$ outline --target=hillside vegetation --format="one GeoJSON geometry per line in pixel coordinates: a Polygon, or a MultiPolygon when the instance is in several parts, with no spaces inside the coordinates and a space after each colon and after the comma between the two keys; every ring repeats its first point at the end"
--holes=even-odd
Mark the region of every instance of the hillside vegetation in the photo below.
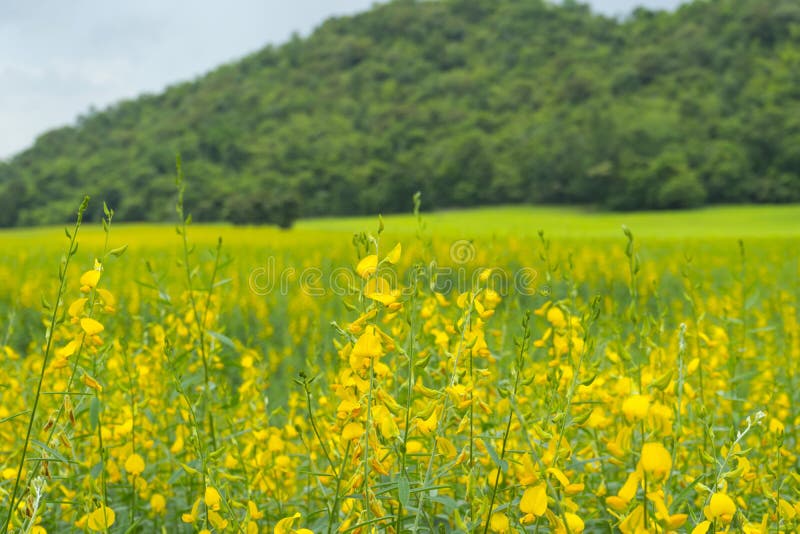
{"type": "MultiPolygon", "coordinates": [[[[288,223],[295,217],[406,211],[414,191],[422,190],[427,208],[500,203],[581,203],[614,210],[691,207],[709,203],[800,202],[800,4],[793,0],[697,0],[672,13],[639,9],[622,21],[599,16],[575,1],[556,6],[540,0],[472,0],[424,1],[398,0],[356,16],[328,20],[308,38],[297,37],[279,47],[270,46],[196,80],[80,117],[76,124],[43,134],[31,148],[0,164],[0,224],[6,226],[60,223],[70,219],[76,200],[87,192],[115,207],[118,220],[160,221],[173,218],[174,153],[181,152],[190,184],[185,201],[195,220],[288,223]]],[[[99,220],[100,212],[90,212],[87,220],[99,220]]]]}

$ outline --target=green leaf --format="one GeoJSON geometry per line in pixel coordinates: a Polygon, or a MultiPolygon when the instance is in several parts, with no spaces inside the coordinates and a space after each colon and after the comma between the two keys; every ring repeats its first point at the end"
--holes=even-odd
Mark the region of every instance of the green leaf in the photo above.
{"type": "Polygon", "coordinates": [[[198,476],[202,474],[196,469],[185,463],[181,462],[179,462],[182,468],[189,474],[198,476]]]}
{"type": "Polygon", "coordinates": [[[32,439],[31,443],[39,448],[46,453],[51,457],[57,461],[68,464],[72,462],[60,453],[54,449],[48,446],[44,443],[38,440],[32,439]]]}
{"type": "Polygon", "coordinates": [[[109,255],[111,255],[117,257],[121,256],[127,250],[128,246],[129,245],[125,244],[121,246],[113,249],[109,251],[109,255]]]}
{"type": "Polygon", "coordinates": [[[404,471],[400,476],[398,482],[398,498],[400,503],[403,508],[408,508],[408,505],[410,497],[410,487],[408,477],[404,471]]]}
{"type": "Polygon", "coordinates": [[[91,399],[89,412],[90,424],[92,430],[95,430],[99,424],[100,404],[99,400],[96,396],[91,399]]]}
{"type": "Polygon", "coordinates": [[[490,440],[486,438],[482,438],[490,457],[495,465],[499,467],[503,473],[507,472],[508,468],[508,464],[505,460],[500,458],[490,440]]]}
{"type": "Polygon", "coordinates": [[[206,333],[224,345],[231,349],[235,350],[235,346],[232,339],[225,335],[217,332],[208,330],[206,333]]]}

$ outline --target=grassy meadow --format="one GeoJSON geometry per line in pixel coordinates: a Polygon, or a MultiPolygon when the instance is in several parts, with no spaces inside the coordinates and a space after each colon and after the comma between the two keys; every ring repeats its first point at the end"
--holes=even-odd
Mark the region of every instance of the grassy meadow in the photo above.
{"type": "Polygon", "coordinates": [[[400,216],[302,220],[292,229],[198,225],[79,225],[0,231],[0,524],[5,532],[267,532],[283,533],[382,532],[623,532],[797,532],[800,527],[800,482],[798,453],[800,328],[800,205],[714,208],[686,212],[592,213],[562,208],[493,208],[400,216]]]}

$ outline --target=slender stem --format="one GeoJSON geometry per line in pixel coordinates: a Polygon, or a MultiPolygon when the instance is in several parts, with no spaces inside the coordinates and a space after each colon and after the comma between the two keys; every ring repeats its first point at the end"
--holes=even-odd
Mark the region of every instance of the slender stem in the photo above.
{"type": "Polygon", "coordinates": [[[309,416],[309,420],[314,434],[322,449],[323,453],[327,460],[335,476],[339,476],[335,466],[318,430],[311,406],[311,394],[309,388],[309,381],[304,379],[303,384],[306,396],[307,404],[307,411],[309,416]]]}
{"type": "Polygon", "coordinates": [[[78,212],[76,224],[70,237],[70,242],[64,262],[59,274],[60,281],[55,302],[53,306],[47,337],[47,341],[40,374],[36,389],[36,394],[28,423],[23,447],[13,489],[11,495],[7,517],[3,529],[4,533],[8,532],[11,522],[16,502],[16,495],[18,490],[36,415],[47,365],[52,348],[55,326],[57,322],[59,306],[64,293],[67,278],[66,274],[70,259],[74,255],[77,236],[82,220],[83,214],[88,204],[89,197],[86,196],[80,206],[78,212]]]}
{"type": "MultiPolygon", "coordinates": [[[[190,303],[198,331],[199,350],[203,369],[204,384],[202,410],[208,418],[210,436],[213,448],[216,449],[216,436],[212,411],[208,409],[209,387],[210,380],[208,358],[205,346],[205,313],[201,320],[200,314],[194,294],[193,283],[193,277],[190,265],[190,249],[187,234],[188,225],[191,219],[185,216],[183,201],[184,195],[183,173],[180,158],[178,158],[176,164],[177,175],[176,180],[178,191],[178,200],[176,206],[176,210],[180,218],[179,232],[182,238],[184,257],[184,265],[188,289],[190,303]]],[[[221,246],[221,238],[217,250],[214,271],[216,273],[219,257],[219,250],[221,246]]],[[[211,285],[213,288],[213,277],[211,285]]]]}
{"type": "MultiPolygon", "coordinates": [[[[437,440],[442,434],[445,420],[449,403],[449,396],[445,394],[442,403],[442,409],[437,424],[436,430],[432,444],[430,457],[427,466],[418,502],[418,506],[412,531],[417,533],[424,505],[424,500],[427,494],[427,490],[433,471],[433,466],[436,456],[437,440]]],[[[465,335],[471,324],[471,314],[474,307],[474,300],[477,295],[473,295],[465,312],[464,318],[457,350],[454,360],[453,369],[448,385],[450,386],[455,385],[458,375],[458,364],[465,347],[465,335]]]]}
{"type": "MultiPolygon", "coordinates": [[[[335,519],[338,519],[338,510],[341,481],[342,477],[337,475],[334,497],[334,500],[331,514],[334,519],[329,522],[327,534],[332,534],[332,530],[335,524],[335,519]]],[[[345,453],[342,460],[341,467],[341,471],[343,474],[343,470],[349,458],[351,442],[348,441],[346,446],[345,453]]]]}
{"type": "MultiPolygon", "coordinates": [[[[523,318],[523,336],[520,341],[518,355],[515,360],[514,379],[514,384],[510,398],[510,403],[512,407],[515,401],[523,365],[523,360],[526,353],[530,336],[529,322],[530,314],[527,312],[523,318]]],[[[502,465],[497,465],[497,473],[493,485],[487,517],[483,533],[487,534],[495,501],[501,473],[502,465]]],[[[500,456],[501,463],[505,456],[508,438],[510,433],[510,429],[514,414],[511,408],[507,418],[500,456]]]]}

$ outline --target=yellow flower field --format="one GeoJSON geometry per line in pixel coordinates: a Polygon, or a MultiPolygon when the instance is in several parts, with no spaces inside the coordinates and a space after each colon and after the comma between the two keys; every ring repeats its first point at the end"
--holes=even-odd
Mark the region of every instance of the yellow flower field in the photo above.
{"type": "Polygon", "coordinates": [[[0,349],[3,353],[0,386],[0,520],[4,532],[266,532],[283,533],[384,532],[598,532],[787,533],[800,531],[800,481],[798,453],[800,330],[800,268],[797,236],[737,239],[638,239],[635,226],[610,238],[550,238],[548,234],[440,233],[422,217],[406,232],[372,218],[359,234],[316,228],[287,231],[191,225],[179,202],[180,226],[115,226],[110,209],[104,226],[22,231],[0,234],[0,349]]]}

